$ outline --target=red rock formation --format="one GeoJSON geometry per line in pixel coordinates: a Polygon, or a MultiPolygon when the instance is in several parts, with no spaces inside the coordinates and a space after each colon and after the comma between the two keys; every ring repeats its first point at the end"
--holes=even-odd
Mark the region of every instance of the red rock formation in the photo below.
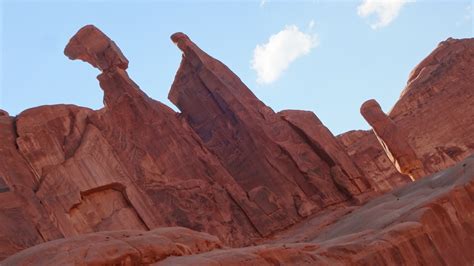
{"type": "Polygon", "coordinates": [[[278,113],[284,120],[288,122],[303,139],[318,153],[319,157],[326,161],[331,167],[331,174],[336,184],[343,189],[347,188],[352,189],[359,188],[359,190],[348,191],[349,194],[356,195],[361,191],[367,191],[370,186],[367,179],[362,175],[359,169],[348,155],[343,147],[330,131],[325,127],[319,119],[313,112],[296,110],[285,110],[278,113]],[[351,183],[356,184],[356,186],[351,185],[351,183]],[[349,184],[343,184],[347,182],[349,184]]]}
{"type": "MultiPolygon", "coordinates": [[[[397,129],[402,131],[406,140],[404,145],[412,147],[416,158],[420,160],[424,170],[428,174],[436,172],[450,166],[463,159],[474,151],[473,134],[473,126],[474,108],[472,108],[473,91],[474,38],[458,40],[449,39],[439,44],[437,48],[410,73],[409,80],[399,100],[388,114],[388,118],[397,129]]],[[[354,161],[369,180],[377,180],[373,185],[376,190],[385,191],[403,184],[407,182],[403,175],[394,172],[394,168],[386,164],[387,155],[380,155],[381,146],[374,144],[375,135],[371,132],[354,131],[342,134],[339,138],[354,161]]],[[[400,149],[395,144],[394,149],[400,149]]]]}
{"type": "Polygon", "coordinates": [[[367,121],[372,127],[380,143],[388,156],[398,171],[403,174],[409,175],[413,181],[426,175],[422,162],[417,157],[415,152],[408,142],[408,137],[402,129],[398,128],[396,124],[388,117],[383,112],[379,104],[374,100],[369,100],[362,105],[361,109],[361,113],[367,121]]]}
{"type": "Polygon", "coordinates": [[[311,218],[302,226],[305,230],[298,229],[285,235],[291,235],[291,239],[283,238],[273,240],[261,245],[245,248],[213,251],[190,256],[179,256],[169,257],[156,265],[179,265],[194,264],[205,265],[236,264],[251,265],[300,264],[323,265],[470,265],[474,260],[474,255],[471,251],[474,246],[474,235],[472,230],[474,222],[474,193],[474,156],[455,167],[425,178],[386,195],[376,198],[357,210],[338,218],[338,221],[328,226],[316,228],[311,224],[312,220],[322,220],[321,215],[311,218]]]}
{"type": "Polygon", "coordinates": [[[0,260],[23,249],[40,243],[58,238],[63,236],[53,224],[49,218],[49,214],[42,206],[34,191],[37,185],[37,181],[34,176],[28,163],[23,156],[18,150],[15,141],[17,136],[15,118],[7,116],[0,116],[0,184],[0,260]]]}
{"type": "MultiPolygon", "coordinates": [[[[281,262],[299,264],[305,262],[327,264],[355,262],[361,264],[397,262],[415,262],[461,264],[472,259],[466,250],[472,247],[472,234],[472,159],[444,173],[422,179],[405,188],[374,200],[362,207],[357,206],[369,198],[407,182],[408,178],[396,172],[372,132],[350,132],[336,139],[312,112],[288,111],[276,113],[257,99],[235,74],[224,65],[201,50],[184,34],[175,34],[171,38],[183,52],[183,59],[168,97],[182,110],[180,114],[147,96],[127,74],[128,61],[115,43],[94,26],[85,26],[71,40],[64,51],[68,58],[84,60],[101,71],[98,79],[104,94],[104,108],[96,111],[72,105],[43,106],[27,110],[13,118],[0,110],[0,254],[0,260],[29,247],[34,246],[0,263],[15,264],[87,263],[91,264],[120,263],[124,264],[198,262],[203,264],[237,262],[264,264],[281,262]],[[181,226],[217,236],[174,228],[163,228],[181,226]],[[242,249],[222,248],[222,246],[239,247],[259,244],[242,249]]],[[[449,142],[440,133],[418,128],[406,119],[434,116],[424,106],[436,109],[441,103],[462,108],[467,115],[472,111],[470,103],[462,102],[459,95],[464,90],[468,100],[471,91],[459,74],[472,74],[472,41],[449,41],[436,50],[434,58],[422,63],[419,68],[430,68],[435,72],[417,71],[390,117],[397,127],[407,131],[409,143],[430,172],[464,158],[472,139],[470,117],[446,123],[445,131],[456,131],[452,140],[459,149],[447,149],[454,160],[441,163],[428,160],[425,153],[449,142]],[[425,91],[420,84],[443,88],[439,95],[432,92],[432,100],[418,106],[413,105],[413,97],[419,97],[425,91]],[[455,82],[460,89],[445,90],[455,82]],[[420,78],[434,72],[437,77],[420,78]],[[415,134],[424,134],[422,138],[414,138],[415,134]],[[447,75],[445,80],[436,75],[447,75]]],[[[443,123],[450,115],[442,114],[434,123],[443,123]]]]}
{"type": "Polygon", "coordinates": [[[410,144],[424,164],[430,174],[450,166],[466,157],[474,151],[474,109],[472,103],[474,99],[474,38],[459,40],[449,39],[439,44],[437,48],[411,72],[407,85],[400,98],[389,113],[390,118],[400,127],[407,131],[410,144]]]}
{"type": "Polygon", "coordinates": [[[426,173],[433,173],[451,166],[463,159],[474,151],[474,108],[472,108],[472,102],[474,98],[474,66],[474,38],[459,40],[449,39],[439,44],[437,48],[411,72],[406,86],[397,102],[388,115],[389,118],[397,128],[403,131],[406,136],[406,145],[411,146],[424,167],[426,173]]]}
{"type": "MultiPolygon", "coordinates": [[[[22,227],[23,245],[5,249],[4,257],[29,246],[53,239],[106,230],[134,229],[145,230],[163,226],[182,226],[215,234],[228,245],[243,245],[291,225],[326,205],[347,201],[367,188],[360,175],[351,173],[346,162],[339,164],[336,157],[326,161],[320,158],[316,148],[277,115],[268,110],[265,128],[250,127],[263,121],[248,120],[252,124],[235,128],[244,135],[249,131],[264,142],[254,146],[248,137],[228,139],[229,145],[240,146],[250,154],[255,147],[256,152],[267,156],[259,159],[264,165],[252,161],[253,168],[243,169],[249,180],[244,183],[236,168],[210,151],[185,120],[165,105],[149,98],[126,74],[128,61],[120,50],[111,40],[95,27],[86,25],[73,37],[65,49],[65,54],[72,59],[82,59],[101,70],[98,80],[104,92],[104,108],[97,111],[71,105],[42,106],[25,111],[15,118],[3,116],[8,123],[8,157],[14,162],[2,164],[2,191],[12,190],[11,195],[18,195],[18,183],[27,188],[23,201],[13,197],[4,212],[11,213],[12,206],[20,207],[26,200],[33,207],[15,210],[27,222],[22,227]]],[[[8,223],[1,232],[5,240],[13,238],[8,223]]],[[[251,101],[259,101],[245,88],[251,101]]],[[[229,70],[222,75],[236,79],[229,70]]],[[[192,101],[206,100],[195,95],[192,101]]],[[[229,111],[228,115],[237,117],[238,109],[234,115],[229,111]]],[[[268,108],[261,104],[262,112],[268,108]]],[[[209,81],[216,79],[210,75],[209,81]]]]}
{"type": "Polygon", "coordinates": [[[160,226],[184,226],[218,235],[226,244],[241,245],[274,231],[275,227],[258,205],[250,200],[247,195],[222,166],[215,156],[208,151],[185,122],[179,119],[176,113],[166,106],[147,97],[128,76],[124,69],[126,60],[116,46],[102,44],[111,40],[90,25],[79,31],[65,50],[70,57],[84,59],[104,71],[98,78],[104,91],[105,108],[97,111],[70,105],[43,106],[25,111],[15,118],[1,116],[2,148],[0,152],[5,160],[0,163],[0,176],[2,180],[1,195],[6,200],[0,203],[0,215],[10,222],[0,225],[0,259],[40,242],[97,231],[125,229],[150,229],[160,226]],[[102,45],[81,45],[90,39],[102,45]],[[20,219],[22,223],[14,223],[15,217],[20,219]]]}
{"type": "Polygon", "coordinates": [[[72,60],[79,59],[89,63],[95,67],[103,71],[107,71],[115,67],[126,70],[128,67],[128,61],[114,42],[93,25],[87,25],[73,36],[66,47],[64,53],[72,60]]]}
{"type": "Polygon", "coordinates": [[[222,248],[217,238],[204,234],[182,229],[160,229],[146,233],[138,232],[104,232],[41,244],[16,254],[3,262],[6,265],[29,264],[32,260],[41,265],[49,265],[53,262],[69,263],[74,262],[96,264],[113,264],[156,263],[152,265],[278,265],[282,264],[295,265],[307,264],[312,265],[470,265],[474,260],[474,255],[471,251],[474,244],[473,226],[474,222],[474,155],[451,169],[429,176],[382,196],[372,200],[359,209],[342,212],[334,211],[316,215],[300,225],[274,237],[263,244],[241,248],[222,248]],[[60,246],[68,251],[57,253],[60,246]]]}
{"type": "MultiPolygon", "coordinates": [[[[121,229],[149,229],[157,227],[178,225],[210,232],[220,236],[227,244],[243,244],[260,235],[249,217],[259,223],[257,229],[271,231],[271,225],[256,205],[252,203],[214,156],[204,149],[189,127],[177,118],[176,113],[166,106],[147,97],[128,76],[122,63],[127,61],[115,45],[103,45],[111,40],[93,26],[86,26],[78,32],[64,51],[71,58],[81,58],[104,71],[97,77],[104,92],[105,109],[83,115],[68,116],[76,124],[61,123],[79,132],[80,145],[72,152],[66,151],[67,144],[62,144],[64,153],[59,149],[44,152],[57,157],[56,164],[46,175],[37,194],[59,222],[64,235],[69,236],[95,231],[121,229]],[[88,38],[92,38],[102,45],[81,45],[87,42],[88,38]],[[69,158],[61,154],[73,153],[69,158]],[[105,198],[110,199],[106,203],[100,202],[105,198]],[[60,190],[67,193],[52,193],[60,190]]],[[[43,112],[36,120],[42,122],[43,128],[49,129],[50,123],[43,112]]],[[[61,139],[66,139],[73,134],[67,131],[61,139]]],[[[36,146],[53,146],[47,141],[36,146]]],[[[27,113],[20,115],[19,121],[26,119],[27,113]]],[[[55,126],[55,130],[62,131],[60,126],[55,126]]],[[[36,154],[34,150],[24,152],[36,154]]],[[[38,135],[42,136],[41,131],[37,129],[38,135]]],[[[61,113],[56,109],[56,116],[61,113]]]]}
{"type": "Polygon", "coordinates": [[[324,155],[324,148],[307,142],[306,138],[255,97],[240,79],[222,63],[208,55],[196,46],[185,34],[176,33],[171,38],[183,52],[182,61],[168,97],[181,111],[184,118],[199,136],[207,148],[216,155],[235,180],[280,228],[290,225],[318,209],[347,200],[367,189],[365,181],[356,182],[357,178],[362,179],[361,175],[350,177],[341,170],[331,171],[343,166],[324,155]],[[252,198],[255,193],[262,196],[252,198]]]}
{"type": "Polygon", "coordinates": [[[147,265],[164,259],[170,256],[182,256],[195,254],[209,251],[223,246],[218,239],[219,238],[203,233],[196,232],[185,228],[176,227],[172,228],[161,228],[149,231],[127,230],[92,233],[66,239],[62,239],[53,241],[36,246],[18,253],[3,261],[1,265],[42,265],[46,266],[53,265],[147,265]],[[61,250],[65,252],[57,252],[61,250]]]}
{"type": "Polygon", "coordinates": [[[374,190],[380,193],[386,192],[403,185],[411,181],[410,177],[399,173],[388,157],[374,133],[371,131],[366,131],[358,130],[356,131],[350,131],[340,135],[337,137],[340,142],[345,148],[349,156],[358,167],[363,174],[371,183],[374,190]]]}

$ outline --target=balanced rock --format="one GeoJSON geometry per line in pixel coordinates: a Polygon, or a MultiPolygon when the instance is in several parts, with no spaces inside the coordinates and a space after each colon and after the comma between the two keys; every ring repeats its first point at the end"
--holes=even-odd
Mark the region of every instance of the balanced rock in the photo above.
{"type": "Polygon", "coordinates": [[[117,67],[123,69],[128,69],[128,61],[115,43],[102,32],[93,25],[87,25],[80,29],[69,42],[64,51],[65,55],[69,57],[72,60],[79,59],[89,63],[102,71],[108,70],[113,67],[117,67]]]}

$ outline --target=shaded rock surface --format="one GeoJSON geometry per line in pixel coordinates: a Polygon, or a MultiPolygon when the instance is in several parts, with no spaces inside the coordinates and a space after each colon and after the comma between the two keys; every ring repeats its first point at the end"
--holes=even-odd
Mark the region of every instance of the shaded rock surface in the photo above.
{"type": "MultiPolygon", "coordinates": [[[[455,164],[474,152],[473,135],[474,103],[473,99],[474,89],[474,38],[457,40],[450,38],[441,44],[410,73],[407,85],[391,111],[387,113],[387,118],[397,130],[402,132],[402,146],[385,143],[386,150],[407,151],[401,146],[412,148],[411,157],[416,157],[417,162],[408,167],[413,169],[422,168],[425,174],[431,174],[455,164]]],[[[369,180],[380,180],[373,185],[377,188],[379,183],[386,183],[378,189],[385,191],[408,182],[406,178],[394,171],[395,167],[384,164],[388,157],[384,155],[378,155],[383,148],[375,143],[377,139],[374,133],[370,131],[352,131],[339,135],[338,139],[345,145],[347,151],[369,180]],[[372,162],[364,158],[373,158],[372,162]]],[[[386,130],[390,134],[394,135],[390,130],[386,130]]]]}
{"type": "MultiPolygon", "coordinates": [[[[472,232],[472,159],[441,174],[421,179],[398,192],[397,200],[389,194],[360,207],[367,200],[409,182],[409,177],[399,173],[372,131],[354,131],[335,137],[312,112],[287,110],[276,113],[258,99],[233,72],[220,62],[205,53],[184,34],[178,33],[170,37],[184,54],[168,97],[182,112],[178,113],[167,106],[148,97],[127,74],[128,61],[116,44],[97,28],[89,24],[77,32],[66,47],[65,53],[69,58],[83,60],[102,71],[97,77],[104,94],[104,108],[97,110],[71,105],[51,105],[28,109],[14,118],[0,109],[0,260],[18,253],[1,263],[21,264],[62,262],[76,264],[92,264],[189,263],[193,261],[205,264],[220,263],[292,263],[389,262],[416,257],[430,262],[439,256],[445,261],[463,263],[471,259],[470,255],[445,258],[449,254],[438,251],[440,242],[472,247],[472,239],[457,237],[472,232]],[[440,198],[452,203],[452,207],[441,204],[440,198]],[[453,213],[465,211],[455,221],[453,213]],[[459,191],[463,185],[467,192],[459,191]],[[41,253],[50,255],[39,258],[41,253]]],[[[408,142],[429,173],[434,173],[463,159],[471,151],[472,103],[459,98],[463,90],[466,100],[472,91],[462,75],[472,74],[472,40],[448,40],[416,69],[432,68],[434,72],[415,70],[406,90],[388,117],[400,128],[406,131],[408,142]],[[457,120],[445,114],[436,119],[430,110],[439,108],[448,110],[450,106],[462,109],[457,120]],[[443,133],[425,130],[425,118],[433,119],[443,133]],[[436,160],[429,154],[437,152],[441,146],[452,160],[436,160]],[[413,104],[418,96],[423,104],[413,104]],[[445,137],[455,131],[451,140],[445,137]]]]}
{"type": "Polygon", "coordinates": [[[474,260],[474,255],[471,251],[474,246],[474,193],[474,157],[470,157],[452,168],[424,178],[372,200],[363,206],[346,214],[335,211],[313,217],[293,228],[260,245],[236,249],[221,249],[189,256],[176,256],[167,258],[155,265],[302,265],[306,264],[317,265],[471,265],[474,260]]]}
{"type": "MultiPolygon", "coordinates": [[[[398,129],[402,130],[406,136],[406,144],[412,147],[416,156],[421,162],[426,173],[434,173],[458,162],[474,152],[473,134],[474,120],[474,39],[466,39],[456,40],[451,38],[440,43],[436,49],[411,72],[406,86],[397,102],[387,116],[398,129]]],[[[389,150],[391,145],[386,143],[389,150]]]]}
{"type": "Polygon", "coordinates": [[[107,265],[141,265],[150,264],[164,259],[170,256],[181,256],[190,255],[213,250],[213,249],[223,247],[217,237],[208,234],[196,232],[189,229],[178,227],[171,227],[169,228],[161,228],[148,231],[131,230],[109,231],[94,233],[63,239],[53,241],[36,246],[18,253],[3,261],[1,265],[107,265]]]}
{"type": "Polygon", "coordinates": [[[405,184],[411,181],[410,177],[399,172],[393,164],[378,140],[376,136],[372,131],[354,130],[342,134],[336,137],[345,148],[347,152],[353,161],[360,169],[364,176],[366,176],[371,183],[374,190],[380,193],[386,192],[405,184]]]}
{"type": "Polygon", "coordinates": [[[56,262],[96,265],[107,263],[112,264],[132,265],[136,263],[159,265],[353,265],[471,265],[474,260],[474,255],[471,251],[474,244],[474,155],[454,167],[416,181],[370,201],[361,207],[347,208],[340,208],[317,214],[287,231],[278,234],[258,245],[240,248],[231,248],[223,247],[216,237],[182,228],[161,228],[147,232],[129,231],[102,232],[45,243],[20,252],[2,262],[6,265],[27,265],[34,261],[39,265],[49,265],[56,262]]]}
{"type": "MultiPolygon", "coordinates": [[[[339,163],[338,157],[326,157],[326,147],[309,142],[303,131],[296,126],[283,119],[260,101],[254,95],[239,78],[222,63],[208,55],[199,48],[183,33],[173,34],[172,39],[183,52],[182,60],[169,94],[169,98],[181,111],[182,116],[199,136],[206,148],[215,154],[239,185],[250,195],[255,191],[264,191],[269,196],[255,201],[272,221],[272,231],[283,228],[294,223],[315,210],[350,199],[368,189],[367,184],[360,174],[351,172],[352,169],[344,169],[348,165],[339,163]],[[332,171],[332,167],[339,167],[340,171],[336,174],[332,171]]],[[[313,136],[323,144],[327,143],[317,135],[313,136]]],[[[335,141],[332,135],[325,138],[335,141]]]]}

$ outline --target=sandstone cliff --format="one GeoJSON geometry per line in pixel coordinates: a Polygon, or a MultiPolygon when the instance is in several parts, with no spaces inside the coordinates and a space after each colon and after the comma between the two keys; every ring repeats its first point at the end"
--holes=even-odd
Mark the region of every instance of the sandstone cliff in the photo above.
{"type": "Polygon", "coordinates": [[[474,137],[473,128],[474,110],[473,106],[474,82],[474,39],[468,39],[455,40],[451,38],[440,43],[437,48],[410,73],[407,84],[398,101],[386,117],[384,122],[379,122],[383,113],[369,113],[369,105],[375,106],[377,101],[371,100],[362,106],[361,111],[378,134],[380,145],[376,144],[374,134],[370,131],[347,132],[338,137],[345,145],[349,154],[358,154],[352,157],[364,171],[366,177],[378,175],[383,176],[394,175],[398,181],[381,190],[388,190],[406,182],[407,178],[402,178],[392,167],[382,166],[387,157],[375,155],[381,153],[381,147],[386,151],[394,164],[405,174],[410,175],[410,171],[419,172],[414,174],[414,178],[427,174],[431,174],[453,165],[474,152],[473,141],[474,137]],[[372,162],[360,158],[360,156],[378,158],[372,162]],[[402,162],[403,167],[400,168],[400,157],[402,162]]]}
{"type": "Polygon", "coordinates": [[[335,265],[471,265],[474,260],[472,249],[474,245],[474,235],[472,230],[474,222],[474,155],[456,166],[413,183],[370,201],[362,207],[324,213],[311,217],[305,222],[258,245],[241,248],[226,248],[216,237],[182,228],[164,228],[152,230],[148,232],[136,231],[119,231],[95,233],[44,243],[18,253],[3,261],[3,265],[49,265],[84,264],[93,265],[114,264],[137,265],[143,264],[164,265],[335,265]]]}

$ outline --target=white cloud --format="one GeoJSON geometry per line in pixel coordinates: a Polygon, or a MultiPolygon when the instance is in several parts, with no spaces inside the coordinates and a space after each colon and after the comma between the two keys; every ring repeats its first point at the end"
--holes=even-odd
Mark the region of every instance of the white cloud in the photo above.
{"type": "Polygon", "coordinates": [[[301,32],[296,25],[285,26],[283,30],[271,36],[267,43],[261,44],[256,46],[251,63],[251,67],[257,72],[257,82],[261,84],[268,84],[273,82],[278,79],[284,70],[286,70],[291,63],[298,58],[309,53],[318,44],[317,37],[315,34],[301,32]]]}
{"type": "Polygon", "coordinates": [[[266,4],[267,0],[261,0],[260,3],[260,7],[262,7],[266,4]]]}
{"type": "Polygon", "coordinates": [[[358,15],[365,18],[374,15],[378,16],[376,22],[371,24],[372,29],[378,29],[384,27],[388,25],[398,16],[401,9],[404,5],[410,2],[414,2],[416,0],[363,0],[363,2],[359,5],[357,9],[358,15]]]}
{"type": "Polygon", "coordinates": [[[311,20],[308,25],[309,30],[312,30],[313,29],[315,25],[315,21],[313,20],[311,20]]]}

